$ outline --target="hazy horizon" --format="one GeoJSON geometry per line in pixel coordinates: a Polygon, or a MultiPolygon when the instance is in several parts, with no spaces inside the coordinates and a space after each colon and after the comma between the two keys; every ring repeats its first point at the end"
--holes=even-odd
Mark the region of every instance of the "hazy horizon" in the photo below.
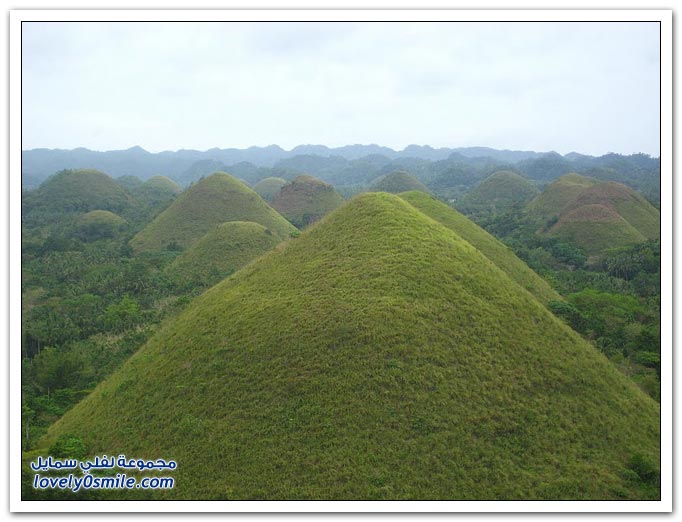
{"type": "Polygon", "coordinates": [[[652,22],[323,22],[183,23],[24,22],[22,32],[22,148],[124,150],[137,145],[150,152],[278,145],[287,151],[301,144],[323,144],[331,148],[353,144],[377,144],[399,151],[411,144],[427,144],[433,148],[488,147],[497,149],[601,155],[608,153],[660,155],[660,56],[658,23],[652,22]]]}
{"type": "Polygon", "coordinates": [[[62,150],[69,151],[81,149],[102,153],[125,151],[138,148],[150,154],[169,153],[167,152],[176,153],[182,151],[193,151],[205,153],[215,149],[222,150],[232,149],[241,150],[245,150],[253,148],[259,148],[263,149],[273,147],[277,147],[286,152],[291,152],[295,149],[301,147],[311,147],[321,146],[326,147],[332,150],[345,147],[379,147],[392,149],[396,153],[402,152],[411,146],[426,147],[430,147],[435,150],[441,148],[450,149],[487,148],[500,151],[519,152],[532,152],[541,154],[545,154],[555,152],[564,156],[573,153],[597,157],[610,154],[630,155],[637,154],[646,154],[653,158],[659,157],[659,154],[652,154],[640,151],[636,151],[625,153],[617,151],[608,151],[601,154],[589,154],[576,150],[572,150],[564,153],[554,150],[539,150],[504,149],[483,145],[434,147],[428,144],[412,143],[400,148],[395,148],[386,146],[379,143],[351,143],[335,146],[331,146],[319,143],[301,143],[288,148],[274,143],[266,145],[252,145],[244,147],[217,146],[201,149],[186,148],[151,150],[139,145],[134,145],[125,148],[109,149],[95,149],[87,147],[59,148],[44,147],[22,148],[22,152],[27,152],[35,150],[62,150]]]}

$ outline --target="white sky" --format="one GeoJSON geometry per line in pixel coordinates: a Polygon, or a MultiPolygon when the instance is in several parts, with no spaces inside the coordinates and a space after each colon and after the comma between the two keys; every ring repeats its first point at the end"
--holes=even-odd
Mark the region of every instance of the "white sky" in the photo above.
{"type": "Polygon", "coordinates": [[[137,145],[151,151],[280,145],[285,148],[311,143],[333,146],[372,142],[398,149],[412,143],[454,147],[471,146],[594,154],[642,152],[659,155],[659,28],[657,23],[287,23],[30,23],[22,24],[23,149],[85,147],[97,150],[122,149],[137,145]]]}

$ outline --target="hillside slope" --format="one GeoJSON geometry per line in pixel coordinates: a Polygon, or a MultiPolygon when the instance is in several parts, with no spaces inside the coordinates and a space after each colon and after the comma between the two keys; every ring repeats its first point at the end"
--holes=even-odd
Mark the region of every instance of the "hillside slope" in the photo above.
{"type": "Polygon", "coordinates": [[[356,197],[296,238],[233,275],[199,297],[179,316],[170,321],[118,371],[53,425],[42,442],[47,448],[59,434],[72,434],[83,439],[89,453],[177,460],[175,489],[159,492],[111,493],[119,497],[206,499],[592,499],[644,498],[658,495],[649,472],[637,475],[638,463],[645,462],[645,471],[659,464],[659,406],[593,348],[465,240],[397,196],[379,193],[356,197]]]}
{"type": "Polygon", "coordinates": [[[548,283],[533,271],[513,253],[511,249],[453,208],[422,192],[415,191],[400,194],[400,196],[426,215],[452,230],[479,250],[489,259],[505,272],[515,281],[531,293],[545,305],[552,300],[561,300],[560,295],[550,287],[548,283]]]}
{"type": "Polygon", "coordinates": [[[276,246],[282,240],[260,224],[249,222],[234,221],[218,225],[206,234],[189,248],[178,256],[167,268],[167,273],[175,279],[184,281],[189,284],[200,284],[209,286],[216,283],[276,246]]]}
{"type": "Polygon", "coordinates": [[[600,205],[612,209],[647,239],[658,239],[660,235],[660,212],[640,194],[632,189],[620,183],[614,182],[604,182],[585,189],[570,203],[562,210],[563,215],[584,205],[600,205]]]}
{"type": "Polygon", "coordinates": [[[397,171],[374,180],[370,190],[378,192],[386,192],[396,194],[403,192],[414,191],[421,191],[426,193],[430,193],[430,190],[415,177],[404,171],[397,171]]]}
{"type": "Polygon", "coordinates": [[[178,196],[176,200],[129,242],[135,251],[161,250],[175,244],[182,248],[187,248],[218,224],[230,221],[249,221],[261,224],[282,240],[288,237],[296,229],[248,187],[233,177],[225,173],[215,173],[191,186],[178,196]]]}
{"type": "Polygon", "coordinates": [[[529,203],[527,208],[530,213],[545,219],[559,214],[563,208],[577,198],[582,191],[598,183],[598,180],[574,173],[570,173],[562,176],[553,182],[548,186],[529,203]]]}

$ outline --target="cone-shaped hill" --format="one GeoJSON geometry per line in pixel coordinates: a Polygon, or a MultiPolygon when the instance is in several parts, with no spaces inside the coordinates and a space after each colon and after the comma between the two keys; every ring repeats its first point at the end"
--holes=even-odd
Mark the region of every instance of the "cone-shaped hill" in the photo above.
{"type": "MultiPolygon", "coordinates": [[[[653,483],[659,464],[659,406],[593,348],[468,242],[396,195],[370,192],[347,202],[295,239],[269,253],[207,291],[159,331],[114,374],[52,426],[40,444],[47,447],[62,433],[81,438],[89,453],[177,460],[174,489],[147,493],[144,498],[221,499],[576,499],[640,498],[660,495],[653,483]],[[636,475],[642,461],[647,474],[636,475]]],[[[144,495],[143,490],[111,492],[120,499],[144,495]]]]}
{"type": "Polygon", "coordinates": [[[275,209],[298,228],[303,228],[319,219],[339,206],[344,200],[332,186],[323,181],[307,175],[297,177],[292,181],[281,187],[278,193],[271,203],[275,209]]]}
{"type": "Polygon", "coordinates": [[[94,210],[78,217],[74,226],[74,232],[77,236],[86,241],[115,237],[126,227],[127,221],[121,217],[111,212],[103,210],[94,210]]]}
{"type": "Polygon", "coordinates": [[[497,171],[484,180],[463,197],[461,202],[462,208],[477,210],[483,209],[504,210],[514,205],[529,201],[540,192],[530,180],[516,173],[509,171],[497,171]]]}
{"type": "Polygon", "coordinates": [[[218,224],[230,221],[250,221],[261,224],[279,238],[284,239],[297,230],[248,187],[233,177],[225,173],[215,173],[195,183],[178,196],[176,200],[129,242],[135,251],[161,250],[175,244],[182,248],[187,248],[218,224]]]}
{"type": "Polygon", "coordinates": [[[378,192],[385,192],[397,194],[402,192],[417,191],[421,191],[426,193],[430,193],[428,188],[416,178],[407,172],[403,171],[397,171],[378,178],[372,183],[371,190],[378,192]]]}
{"type": "Polygon", "coordinates": [[[596,179],[587,177],[574,173],[569,173],[557,179],[548,186],[528,204],[528,211],[533,215],[546,219],[558,215],[563,208],[577,198],[582,191],[598,183],[596,179]]]}
{"type": "Polygon", "coordinates": [[[43,182],[38,189],[23,196],[22,201],[22,217],[34,218],[38,222],[43,218],[47,220],[53,220],[66,214],[88,212],[92,210],[107,210],[118,214],[134,206],[134,199],[120,185],[105,173],[91,169],[62,170],[43,182]]]}
{"type": "Polygon", "coordinates": [[[212,285],[236,271],[274,247],[280,242],[280,238],[258,223],[234,221],[218,225],[176,258],[168,267],[167,272],[171,277],[193,284],[212,285]]]}
{"type": "Polygon", "coordinates": [[[506,273],[515,281],[530,292],[539,300],[545,304],[552,300],[560,300],[561,298],[557,292],[553,290],[547,282],[539,276],[514,254],[512,250],[473,222],[451,207],[422,192],[414,191],[400,194],[400,196],[425,214],[453,231],[476,248],[506,273]]]}
{"type": "Polygon", "coordinates": [[[595,185],[584,190],[571,202],[562,209],[562,216],[585,205],[601,205],[609,208],[616,212],[635,229],[647,239],[656,239],[660,237],[660,212],[640,194],[623,184],[609,181],[595,185]]]}
{"type": "Polygon", "coordinates": [[[254,185],[253,190],[261,196],[266,201],[271,202],[279,192],[282,187],[288,182],[280,177],[267,177],[254,185]]]}
{"type": "Polygon", "coordinates": [[[606,206],[598,204],[586,204],[569,211],[564,212],[558,222],[549,230],[549,234],[558,236],[584,249],[588,255],[595,256],[609,249],[622,247],[642,242],[647,239],[614,210],[606,206]]]}
{"type": "Polygon", "coordinates": [[[142,185],[148,188],[147,189],[166,194],[177,194],[182,192],[182,188],[174,181],[165,176],[157,175],[150,178],[146,181],[142,185]]]}

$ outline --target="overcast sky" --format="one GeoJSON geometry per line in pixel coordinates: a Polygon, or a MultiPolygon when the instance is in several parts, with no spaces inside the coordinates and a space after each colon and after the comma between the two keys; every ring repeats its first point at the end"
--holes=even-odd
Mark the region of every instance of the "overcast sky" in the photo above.
{"type": "Polygon", "coordinates": [[[88,147],[97,150],[120,149],[138,145],[150,151],[279,145],[287,149],[299,144],[321,144],[332,146],[375,143],[399,149],[413,143],[437,147],[484,146],[513,149],[601,154],[608,152],[659,154],[659,27],[657,23],[113,23],[24,23],[22,33],[23,149],[88,147]]]}

